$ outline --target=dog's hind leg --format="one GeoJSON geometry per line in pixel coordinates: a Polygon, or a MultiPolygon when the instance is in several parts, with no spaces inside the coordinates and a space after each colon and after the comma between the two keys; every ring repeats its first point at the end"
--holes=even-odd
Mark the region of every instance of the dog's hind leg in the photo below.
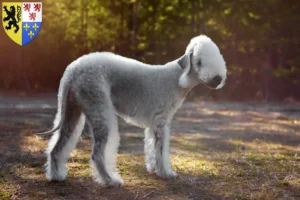
{"type": "Polygon", "coordinates": [[[146,128],[145,131],[144,147],[145,159],[146,167],[148,172],[150,173],[154,173],[155,171],[156,160],[155,153],[155,136],[152,129],[150,128],[146,128]]]}
{"type": "MultiPolygon", "coordinates": [[[[47,180],[56,180],[60,181],[65,179],[67,175],[67,169],[65,165],[72,150],[76,145],[79,137],[82,131],[84,125],[85,119],[80,106],[69,96],[67,101],[65,114],[65,118],[61,128],[55,132],[49,142],[47,150],[46,176],[47,180]]],[[[59,121],[60,111],[57,112],[56,119],[56,124],[59,121]]]]}
{"type": "Polygon", "coordinates": [[[118,131],[118,127],[116,114],[109,96],[107,93],[101,90],[93,89],[95,90],[84,93],[84,100],[83,109],[86,116],[87,122],[91,128],[92,132],[93,146],[93,150],[91,156],[91,166],[93,169],[93,175],[96,181],[101,184],[111,186],[119,186],[123,184],[123,181],[120,176],[117,170],[116,165],[116,156],[118,149],[120,139],[118,131]]]}

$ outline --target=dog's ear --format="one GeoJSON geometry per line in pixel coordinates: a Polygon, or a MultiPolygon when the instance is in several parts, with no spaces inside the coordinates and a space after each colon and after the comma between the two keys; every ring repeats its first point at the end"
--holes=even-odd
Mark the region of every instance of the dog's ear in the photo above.
{"type": "Polygon", "coordinates": [[[180,58],[179,58],[177,62],[180,67],[183,71],[183,74],[180,76],[179,81],[179,86],[183,88],[187,88],[191,86],[194,83],[189,75],[189,74],[191,70],[192,65],[192,61],[193,51],[189,52],[189,53],[184,55],[180,58]]]}
{"type": "Polygon", "coordinates": [[[191,57],[193,53],[194,52],[190,52],[187,54],[185,54],[178,59],[177,62],[177,63],[182,70],[186,70],[184,69],[189,68],[190,70],[191,64],[191,57]]]}

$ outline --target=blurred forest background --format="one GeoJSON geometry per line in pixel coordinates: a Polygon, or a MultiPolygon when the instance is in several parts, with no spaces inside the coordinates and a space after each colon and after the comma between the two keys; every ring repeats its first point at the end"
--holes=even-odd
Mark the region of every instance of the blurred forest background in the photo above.
{"type": "Polygon", "coordinates": [[[0,90],[7,91],[23,91],[29,93],[56,91],[63,72],[69,63],[83,54],[96,51],[109,51],[144,62],[152,64],[162,64],[175,59],[182,55],[191,38],[200,34],[206,34],[218,45],[227,63],[228,69],[228,77],[227,84],[222,90],[214,91],[207,89],[203,86],[197,87],[189,97],[202,96],[218,100],[256,100],[279,101],[289,98],[300,100],[300,0],[152,0],[116,0],[112,1],[102,0],[43,0],[43,25],[40,33],[32,42],[23,47],[19,46],[10,39],[2,29],[0,33],[0,90]]]}

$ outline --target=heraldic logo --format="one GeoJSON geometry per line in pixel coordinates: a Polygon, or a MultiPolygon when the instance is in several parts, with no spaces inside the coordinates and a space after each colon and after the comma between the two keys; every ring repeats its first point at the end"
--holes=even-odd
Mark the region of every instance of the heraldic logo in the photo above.
{"type": "Polygon", "coordinates": [[[7,34],[13,41],[22,46],[26,45],[31,41],[37,36],[41,29],[42,23],[42,2],[2,2],[2,22],[4,29],[7,34]]]}

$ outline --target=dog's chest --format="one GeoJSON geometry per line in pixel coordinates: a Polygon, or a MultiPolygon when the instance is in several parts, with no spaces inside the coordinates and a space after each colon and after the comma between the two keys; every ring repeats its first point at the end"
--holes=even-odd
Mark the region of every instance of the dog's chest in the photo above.
{"type": "Polygon", "coordinates": [[[141,104],[137,102],[134,104],[128,105],[116,106],[116,110],[119,116],[125,120],[126,122],[139,127],[144,128],[152,126],[154,122],[161,121],[165,121],[166,123],[170,123],[173,117],[177,110],[181,107],[183,100],[184,99],[177,99],[175,102],[175,98],[173,103],[167,102],[168,103],[154,102],[144,102],[144,104],[141,104]]]}

